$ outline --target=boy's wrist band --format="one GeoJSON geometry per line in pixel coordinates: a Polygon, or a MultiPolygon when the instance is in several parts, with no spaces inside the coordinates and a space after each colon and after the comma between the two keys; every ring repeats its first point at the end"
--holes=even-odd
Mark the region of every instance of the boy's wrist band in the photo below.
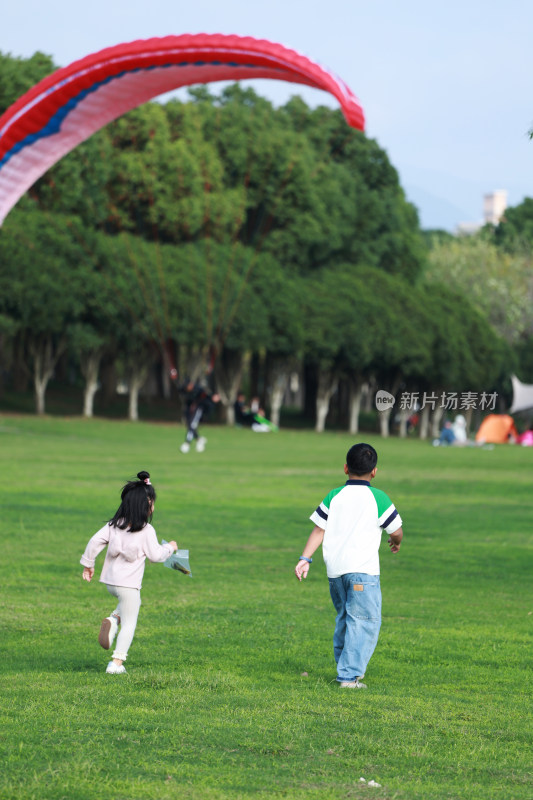
{"type": "Polygon", "coordinates": [[[300,560],[303,560],[310,564],[312,563],[313,559],[311,558],[306,557],[301,555],[300,560]]]}

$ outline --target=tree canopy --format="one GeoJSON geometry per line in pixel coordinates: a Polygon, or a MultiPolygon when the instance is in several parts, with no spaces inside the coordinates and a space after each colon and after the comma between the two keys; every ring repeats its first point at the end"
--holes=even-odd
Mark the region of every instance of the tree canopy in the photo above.
{"type": "MultiPolygon", "coordinates": [[[[430,238],[420,231],[416,209],[406,199],[394,167],[378,143],[347,126],[340,112],[323,107],[310,109],[296,96],[279,109],[250,89],[233,84],[214,96],[206,86],[193,89],[188,102],[149,103],[116,120],[66,156],[37,182],[7,218],[0,232],[0,354],[17,353],[43,387],[43,353],[36,359],[36,341],[47,342],[48,376],[67,345],[72,362],[96,392],[99,361],[111,358],[139,386],[150,364],[178,360],[181,374],[192,373],[208,360],[219,357],[218,379],[224,383],[227,399],[240,377],[246,352],[262,358],[280,387],[295,364],[305,362],[324,377],[321,390],[328,397],[343,380],[357,389],[364,381],[425,386],[431,380],[443,387],[489,386],[501,372],[501,335],[511,344],[531,334],[529,261],[515,243],[529,237],[529,207],[506,217],[507,233],[489,232],[468,241],[438,233],[430,238]]],[[[48,57],[38,54],[26,61],[0,55],[0,104],[6,105],[54,66],[48,57]]]]}

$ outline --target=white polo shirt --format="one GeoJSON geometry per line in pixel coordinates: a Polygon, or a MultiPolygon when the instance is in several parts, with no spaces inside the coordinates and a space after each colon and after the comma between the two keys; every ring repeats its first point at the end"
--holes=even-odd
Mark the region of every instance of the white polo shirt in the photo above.
{"type": "Polygon", "coordinates": [[[335,578],[348,573],[359,573],[378,575],[380,571],[378,551],[381,541],[382,530],[391,535],[402,526],[401,517],[389,497],[382,491],[373,487],[365,480],[348,480],[344,486],[332,490],[317,508],[310,518],[314,524],[325,530],[323,545],[323,555],[329,578],[335,578]]]}

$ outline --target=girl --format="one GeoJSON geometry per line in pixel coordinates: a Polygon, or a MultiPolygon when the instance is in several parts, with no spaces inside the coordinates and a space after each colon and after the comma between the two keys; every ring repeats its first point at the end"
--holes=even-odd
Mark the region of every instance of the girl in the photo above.
{"type": "Polygon", "coordinates": [[[106,650],[110,649],[120,625],[115,651],[106,669],[106,673],[121,674],[126,672],[124,665],[134,634],[141,602],[140,591],[146,558],[153,562],[163,562],[178,548],[175,541],[160,546],[151,523],[156,497],[148,472],[142,471],[137,474],[138,480],[128,482],[122,489],[120,506],[112,519],[91,538],[80,561],[84,568],[82,578],[90,583],[94,573],[94,564],[97,556],[107,544],[107,551],[100,579],[106,585],[109,592],[119,600],[115,611],[102,621],[98,642],[106,650]]]}

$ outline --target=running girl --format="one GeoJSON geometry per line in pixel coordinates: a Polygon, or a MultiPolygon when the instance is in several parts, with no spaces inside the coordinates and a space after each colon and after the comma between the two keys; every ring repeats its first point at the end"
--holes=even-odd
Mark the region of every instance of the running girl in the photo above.
{"type": "Polygon", "coordinates": [[[110,674],[126,673],[124,665],[134,635],[141,602],[140,593],[146,558],[153,562],[163,562],[178,548],[175,541],[160,546],[151,522],[156,496],[148,472],[142,471],[137,474],[138,480],[126,483],[121,492],[121,503],[113,518],[90,539],[80,562],[84,567],[82,578],[90,583],[94,573],[94,566],[97,555],[108,545],[100,581],[106,584],[108,591],[119,600],[116,609],[102,621],[98,642],[106,650],[110,649],[120,626],[115,650],[106,670],[110,674]]]}

